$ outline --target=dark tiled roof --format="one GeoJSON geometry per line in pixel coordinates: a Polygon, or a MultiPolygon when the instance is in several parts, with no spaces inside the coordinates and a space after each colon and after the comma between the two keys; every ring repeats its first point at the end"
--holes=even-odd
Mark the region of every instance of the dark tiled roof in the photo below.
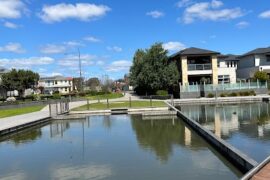
{"type": "Polygon", "coordinates": [[[39,79],[44,81],[45,80],[72,80],[72,78],[68,77],[58,76],[55,76],[51,77],[42,77],[39,79]]]}
{"type": "Polygon", "coordinates": [[[243,55],[242,56],[242,57],[245,56],[259,54],[266,54],[270,53],[270,47],[266,48],[258,48],[248,52],[243,55]]]}
{"type": "Polygon", "coordinates": [[[194,55],[206,55],[219,54],[221,53],[209,50],[203,49],[192,47],[191,48],[187,48],[180,51],[170,56],[170,58],[173,58],[177,56],[181,56],[194,55]]]}
{"type": "Polygon", "coordinates": [[[235,61],[239,61],[240,60],[238,55],[228,54],[226,55],[220,55],[219,54],[218,59],[226,61],[230,61],[234,60],[235,61]]]}

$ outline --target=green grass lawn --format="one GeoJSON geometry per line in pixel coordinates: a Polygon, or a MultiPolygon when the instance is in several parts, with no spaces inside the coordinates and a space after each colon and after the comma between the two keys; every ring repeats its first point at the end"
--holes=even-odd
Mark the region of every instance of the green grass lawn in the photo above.
{"type": "MultiPolygon", "coordinates": [[[[129,105],[130,107],[129,101],[120,101],[118,102],[113,102],[109,103],[109,109],[120,108],[130,108],[129,105]]],[[[149,99],[148,101],[132,101],[131,106],[131,108],[144,108],[151,107],[149,99]]],[[[89,104],[90,110],[103,110],[108,109],[107,107],[107,103],[103,102],[105,103],[97,103],[89,104]]],[[[152,107],[166,107],[167,105],[162,101],[152,101],[152,107]]],[[[88,109],[87,105],[86,105],[79,107],[71,110],[75,111],[81,111],[88,110],[88,109]]]]}
{"type": "Polygon", "coordinates": [[[100,99],[100,100],[104,99],[108,99],[106,98],[111,99],[119,98],[123,97],[123,94],[121,93],[112,93],[110,94],[101,95],[91,96],[86,96],[87,99],[92,100],[96,100],[100,99]]]}
{"type": "Polygon", "coordinates": [[[45,107],[41,105],[42,106],[37,106],[25,107],[17,109],[8,109],[0,110],[0,118],[8,117],[13,116],[29,113],[39,111],[43,108],[45,107]]]}

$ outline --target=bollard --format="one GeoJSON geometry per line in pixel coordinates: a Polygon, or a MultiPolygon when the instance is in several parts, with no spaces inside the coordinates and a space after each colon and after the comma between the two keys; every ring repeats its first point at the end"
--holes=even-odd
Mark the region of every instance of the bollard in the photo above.
{"type": "Polygon", "coordinates": [[[150,96],[150,107],[152,107],[152,96],[150,96]]]}
{"type": "Polygon", "coordinates": [[[88,100],[87,98],[87,109],[90,110],[89,98],[88,100]]]}
{"type": "Polygon", "coordinates": [[[129,106],[131,109],[131,97],[129,97],[129,106]]]}
{"type": "Polygon", "coordinates": [[[107,97],[107,109],[109,109],[109,99],[107,97]]]}
{"type": "Polygon", "coordinates": [[[49,102],[49,116],[52,117],[51,106],[51,102],[49,102]]]}

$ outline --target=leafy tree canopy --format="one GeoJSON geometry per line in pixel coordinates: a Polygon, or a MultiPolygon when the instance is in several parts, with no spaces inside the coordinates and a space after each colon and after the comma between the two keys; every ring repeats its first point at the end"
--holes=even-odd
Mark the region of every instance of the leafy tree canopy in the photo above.
{"type": "Polygon", "coordinates": [[[39,74],[34,72],[30,70],[20,70],[12,69],[11,71],[2,75],[2,83],[7,89],[8,90],[18,90],[21,96],[22,96],[25,89],[32,88],[36,85],[39,79],[39,74]]]}
{"type": "Polygon", "coordinates": [[[176,64],[174,62],[168,63],[168,51],[163,48],[161,43],[156,43],[148,49],[144,50],[140,49],[136,51],[133,60],[133,64],[130,70],[130,82],[136,89],[137,93],[142,94],[146,93],[149,94],[155,94],[157,90],[167,90],[171,87],[178,83],[179,75],[176,64]]]}
{"type": "Polygon", "coordinates": [[[254,75],[254,79],[262,81],[265,81],[269,79],[269,78],[266,72],[262,71],[257,71],[254,75]]]}

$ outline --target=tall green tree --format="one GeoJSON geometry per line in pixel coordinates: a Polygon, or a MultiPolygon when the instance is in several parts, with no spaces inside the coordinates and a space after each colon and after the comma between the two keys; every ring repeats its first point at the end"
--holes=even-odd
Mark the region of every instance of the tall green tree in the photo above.
{"type": "Polygon", "coordinates": [[[264,81],[270,80],[269,79],[268,74],[266,72],[262,71],[257,71],[256,73],[255,71],[254,78],[255,80],[264,81]]]}
{"type": "Polygon", "coordinates": [[[10,72],[3,74],[2,79],[2,83],[7,89],[8,90],[18,90],[20,96],[23,96],[24,90],[29,88],[33,88],[36,84],[37,85],[39,78],[39,74],[34,72],[30,70],[20,70],[12,69],[10,72]]]}
{"type": "Polygon", "coordinates": [[[130,70],[130,81],[133,86],[135,86],[137,93],[142,94],[155,94],[157,90],[167,90],[173,86],[178,83],[179,75],[176,64],[168,62],[168,51],[163,48],[161,43],[157,43],[153,45],[148,49],[144,50],[139,49],[136,52],[133,59],[133,64],[130,70]]]}

